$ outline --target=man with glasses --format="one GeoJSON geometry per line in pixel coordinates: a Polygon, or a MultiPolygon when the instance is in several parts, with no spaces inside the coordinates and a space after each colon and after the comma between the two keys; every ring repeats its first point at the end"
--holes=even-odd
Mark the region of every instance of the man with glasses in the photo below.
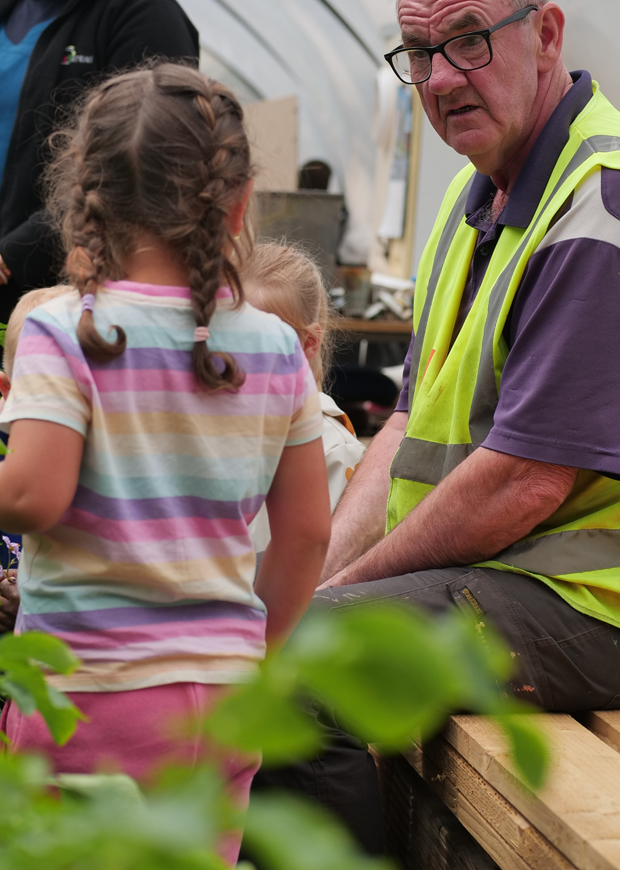
{"type": "MultiPolygon", "coordinates": [[[[416,86],[426,114],[442,139],[472,162],[450,186],[418,270],[413,341],[407,358],[403,393],[391,420],[374,440],[336,510],[323,584],[312,605],[334,617],[352,607],[402,599],[437,614],[456,606],[483,626],[492,622],[504,636],[518,666],[510,685],[515,694],[545,709],[570,712],[620,706],[620,439],[616,431],[620,390],[620,114],[605,100],[587,72],[568,74],[561,57],[564,16],[556,2],[508,0],[398,0],[402,45],[385,56],[400,80],[416,86]]],[[[315,793],[327,798],[367,843],[371,838],[369,816],[363,814],[368,770],[365,754],[339,735],[337,748],[323,757],[315,793]]]]}

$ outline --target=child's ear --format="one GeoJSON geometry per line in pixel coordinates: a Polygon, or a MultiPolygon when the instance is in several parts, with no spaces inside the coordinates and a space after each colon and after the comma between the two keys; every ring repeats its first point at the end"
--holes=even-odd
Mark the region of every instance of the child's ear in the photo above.
{"type": "Polygon", "coordinates": [[[313,323],[308,329],[308,333],[303,342],[303,350],[306,357],[309,361],[311,359],[319,352],[322,340],[322,329],[319,323],[313,323]]]}
{"type": "Polygon", "coordinates": [[[10,380],[6,373],[0,370],[0,394],[5,401],[8,397],[10,392],[11,384],[10,380]]]}

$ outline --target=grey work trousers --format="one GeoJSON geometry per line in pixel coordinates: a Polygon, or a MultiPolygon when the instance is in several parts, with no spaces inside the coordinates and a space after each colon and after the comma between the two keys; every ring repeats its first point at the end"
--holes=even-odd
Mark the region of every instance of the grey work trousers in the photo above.
{"type": "MultiPolygon", "coordinates": [[[[540,581],[529,577],[495,570],[461,567],[429,570],[352,586],[331,588],[316,593],[309,612],[323,611],[333,619],[350,608],[379,606],[388,600],[415,605],[433,614],[440,614],[453,607],[471,608],[472,615],[480,610],[504,638],[509,650],[515,653],[520,668],[509,685],[512,692],[545,710],[572,713],[590,710],[620,708],[620,629],[580,613],[540,581]]],[[[327,712],[321,712],[318,718],[325,735],[325,750],[313,760],[275,770],[259,771],[252,792],[273,788],[286,788],[305,793],[321,806],[330,808],[340,817],[369,854],[381,853],[381,830],[378,789],[375,771],[365,745],[341,730],[327,712]]]]}

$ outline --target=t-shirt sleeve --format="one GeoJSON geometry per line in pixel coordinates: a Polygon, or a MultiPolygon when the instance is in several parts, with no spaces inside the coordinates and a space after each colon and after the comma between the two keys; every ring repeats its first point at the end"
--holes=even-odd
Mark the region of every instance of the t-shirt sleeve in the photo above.
{"type": "Polygon", "coordinates": [[[294,408],[285,446],[297,446],[317,439],[322,437],[323,423],[319,397],[315,380],[300,345],[296,341],[296,349],[294,357],[296,370],[295,381],[294,408]]]}
{"type": "Polygon", "coordinates": [[[16,420],[29,419],[51,422],[66,426],[85,436],[92,415],[89,370],[74,332],[63,329],[55,319],[39,308],[27,315],[16,351],[9,397],[0,415],[0,423],[3,429],[9,429],[7,425],[16,420]]]}
{"type": "Polygon", "coordinates": [[[620,320],[620,219],[613,213],[620,205],[620,172],[611,172],[613,177],[604,174],[601,195],[600,173],[595,173],[576,195],[573,209],[554,226],[529,263],[512,310],[508,338],[510,349],[501,380],[499,401],[494,418],[494,425],[483,446],[528,459],[592,470],[603,474],[620,475],[620,443],[617,420],[620,395],[620,342],[617,331],[620,320]],[[605,198],[605,183],[609,189],[605,198]]]}
{"type": "Polygon", "coordinates": [[[323,444],[327,470],[331,511],[334,511],[343,492],[353,475],[363,456],[365,446],[353,436],[348,431],[337,418],[325,415],[323,419],[323,444]]]}

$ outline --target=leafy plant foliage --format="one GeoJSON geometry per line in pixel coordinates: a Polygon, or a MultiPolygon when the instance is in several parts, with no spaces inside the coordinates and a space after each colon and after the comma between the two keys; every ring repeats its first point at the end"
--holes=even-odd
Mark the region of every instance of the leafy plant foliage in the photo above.
{"type": "MultiPolygon", "coordinates": [[[[332,709],[340,722],[360,736],[393,751],[406,745],[416,736],[429,736],[439,727],[449,711],[461,709],[495,716],[509,735],[516,765],[525,779],[535,787],[542,782],[548,761],[546,745],[528,716],[514,714],[526,709],[506,699],[498,688],[509,675],[510,659],[497,638],[486,626],[471,627],[457,612],[437,621],[407,609],[379,606],[357,609],[336,619],[306,618],[279,656],[268,659],[253,679],[230,694],[201,726],[209,739],[249,752],[262,749],[267,765],[310,756],[321,744],[314,719],[303,711],[310,696],[332,709]]],[[[219,837],[242,824],[237,810],[227,802],[216,771],[205,765],[193,772],[169,770],[156,788],[144,794],[125,776],[65,776],[52,780],[44,760],[6,756],[0,762],[0,866],[5,870],[193,870],[223,870],[216,851],[219,837]]],[[[262,865],[277,870],[388,870],[394,866],[387,860],[361,856],[347,834],[335,822],[291,796],[263,795],[253,802],[245,823],[247,847],[262,865]]],[[[57,641],[41,634],[0,639],[0,687],[26,712],[39,708],[58,741],[67,740],[80,714],[69,701],[46,684],[38,664],[65,674],[77,665],[73,655],[57,641]]]]}
{"type": "Polygon", "coordinates": [[[62,674],[71,673],[80,663],[67,646],[57,639],[43,633],[33,632],[18,636],[7,634],[0,637],[0,693],[11,698],[27,716],[38,710],[44,718],[55,740],[61,745],[67,742],[74,732],[78,721],[84,717],[65,695],[55,689],[46,682],[42,668],[62,674]]]}

